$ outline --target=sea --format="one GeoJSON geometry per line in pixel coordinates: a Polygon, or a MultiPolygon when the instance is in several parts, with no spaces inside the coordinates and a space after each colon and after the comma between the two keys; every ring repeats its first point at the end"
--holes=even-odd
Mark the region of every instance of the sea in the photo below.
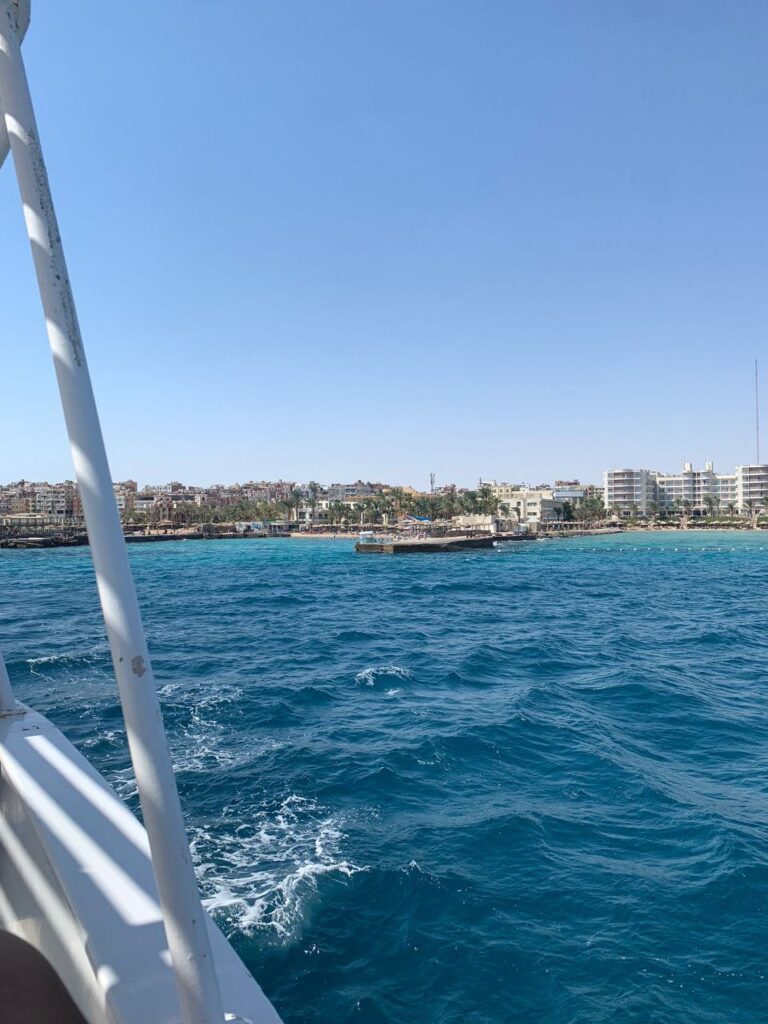
{"type": "MultiPolygon", "coordinates": [[[[768,536],[758,533],[677,531],[506,544],[490,550],[392,557],[355,554],[352,541],[238,540],[133,545],[130,552],[204,902],[288,1024],[755,1024],[768,1020],[768,536]]],[[[0,640],[17,694],[55,721],[138,813],[135,787],[87,548],[0,552],[0,640]]]]}

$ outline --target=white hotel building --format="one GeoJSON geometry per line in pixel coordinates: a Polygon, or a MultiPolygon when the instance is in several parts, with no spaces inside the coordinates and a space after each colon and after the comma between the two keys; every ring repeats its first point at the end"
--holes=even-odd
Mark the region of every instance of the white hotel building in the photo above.
{"type": "Polygon", "coordinates": [[[623,510],[636,510],[640,514],[645,515],[651,510],[650,503],[657,500],[657,488],[656,481],[659,474],[645,469],[615,469],[604,472],[604,503],[607,508],[617,507],[623,510]]]}
{"type": "Polygon", "coordinates": [[[623,511],[634,511],[645,516],[656,508],[663,511],[680,508],[684,501],[689,503],[692,511],[706,511],[711,497],[715,509],[726,510],[730,505],[741,513],[747,512],[752,504],[768,506],[768,464],[737,466],[734,473],[725,474],[715,473],[712,462],[706,462],[703,470],[694,469],[691,463],[685,463],[682,472],[677,474],[665,474],[645,469],[615,469],[604,472],[604,503],[607,508],[617,507],[623,511]]]}

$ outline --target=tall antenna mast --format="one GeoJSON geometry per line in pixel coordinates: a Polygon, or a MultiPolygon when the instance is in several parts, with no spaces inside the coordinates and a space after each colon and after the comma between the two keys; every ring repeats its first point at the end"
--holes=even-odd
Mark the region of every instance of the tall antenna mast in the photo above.
{"type": "Polygon", "coordinates": [[[758,360],[755,358],[755,418],[756,440],[756,463],[760,465],[760,445],[759,422],[759,401],[758,378],[758,360]]]}

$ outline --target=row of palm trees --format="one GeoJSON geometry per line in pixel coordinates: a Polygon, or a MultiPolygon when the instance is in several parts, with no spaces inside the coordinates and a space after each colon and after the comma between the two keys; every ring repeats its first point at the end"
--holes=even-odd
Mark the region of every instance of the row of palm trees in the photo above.
{"type": "MultiPolygon", "coordinates": [[[[676,515],[690,516],[694,510],[694,504],[691,500],[677,498],[673,504],[672,509],[663,508],[657,501],[651,501],[647,502],[648,515],[657,518],[663,518],[671,514],[676,515]]],[[[722,505],[713,495],[704,495],[702,502],[706,509],[706,515],[712,517],[726,513],[730,516],[734,516],[738,513],[737,505],[732,501],[722,505]]],[[[762,511],[762,503],[749,499],[745,504],[750,513],[762,511]]],[[[631,502],[628,508],[631,515],[636,517],[639,513],[639,505],[631,502]]],[[[615,514],[620,515],[623,509],[621,505],[615,504],[610,509],[615,514]]]]}
{"type": "MultiPolygon", "coordinates": [[[[391,523],[400,517],[409,514],[434,520],[447,519],[459,514],[495,514],[507,512],[487,485],[476,490],[458,493],[454,489],[438,494],[416,495],[397,488],[374,493],[353,504],[337,501],[329,503],[324,521],[334,526],[391,523]]],[[[299,522],[301,506],[309,505],[312,523],[317,521],[317,510],[322,494],[322,487],[312,480],[305,491],[293,489],[285,499],[277,501],[242,501],[220,505],[210,504],[180,503],[172,510],[159,504],[145,513],[126,512],[125,522],[154,526],[166,519],[178,524],[197,524],[245,521],[270,522],[274,521],[299,522]]]]}
{"type": "MultiPolygon", "coordinates": [[[[687,517],[691,515],[694,510],[694,504],[690,499],[678,498],[673,504],[672,513],[687,517]]],[[[712,517],[721,510],[720,503],[711,495],[707,494],[702,499],[708,516],[712,517]]],[[[654,517],[665,517],[668,513],[667,509],[662,508],[658,502],[651,500],[648,504],[649,514],[654,517]]],[[[737,510],[734,502],[729,502],[725,507],[729,515],[735,515],[737,510]]]]}
{"type": "MultiPolygon", "coordinates": [[[[334,526],[348,526],[390,524],[407,514],[434,521],[450,519],[455,516],[476,514],[509,517],[513,515],[512,505],[495,496],[488,485],[482,485],[478,489],[459,492],[452,488],[437,494],[414,494],[396,487],[374,493],[354,503],[334,501],[326,507],[322,522],[334,526]]],[[[293,489],[285,499],[274,501],[240,501],[222,505],[183,503],[172,509],[159,504],[145,513],[126,513],[125,522],[154,526],[167,519],[178,525],[196,525],[244,521],[297,523],[302,506],[309,505],[312,524],[318,521],[317,508],[321,501],[322,487],[312,480],[306,490],[293,489]]],[[[601,499],[594,497],[575,505],[567,501],[553,503],[553,511],[558,521],[577,521],[583,524],[602,522],[608,515],[601,499]]]]}

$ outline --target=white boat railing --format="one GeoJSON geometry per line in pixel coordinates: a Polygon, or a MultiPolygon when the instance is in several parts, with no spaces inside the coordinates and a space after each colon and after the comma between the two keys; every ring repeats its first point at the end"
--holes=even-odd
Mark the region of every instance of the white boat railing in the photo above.
{"type": "MultiPolygon", "coordinates": [[[[151,666],[91,384],[20,47],[20,38],[29,20],[29,0],[0,0],[0,112],[4,129],[0,135],[0,163],[5,156],[3,146],[10,143],[77,478],[97,582],[156,881],[184,1024],[220,1024],[224,1019],[218,981],[188,843],[151,666]]],[[[4,665],[0,675],[0,701],[14,706],[4,665]]]]}
{"type": "MultiPolygon", "coordinates": [[[[2,653],[0,650],[0,716],[16,713],[17,705],[13,693],[2,653]]],[[[23,39],[29,26],[30,10],[29,0],[15,0],[16,12],[17,32],[20,43],[23,39]]],[[[1,168],[10,150],[10,146],[4,118],[0,115],[0,166],[1,168]]]]}
{"type": "Polygon", "coordinates": [[[16,713],[17,706],[2,653],[0,651],[0,717],[16,713]]]}

